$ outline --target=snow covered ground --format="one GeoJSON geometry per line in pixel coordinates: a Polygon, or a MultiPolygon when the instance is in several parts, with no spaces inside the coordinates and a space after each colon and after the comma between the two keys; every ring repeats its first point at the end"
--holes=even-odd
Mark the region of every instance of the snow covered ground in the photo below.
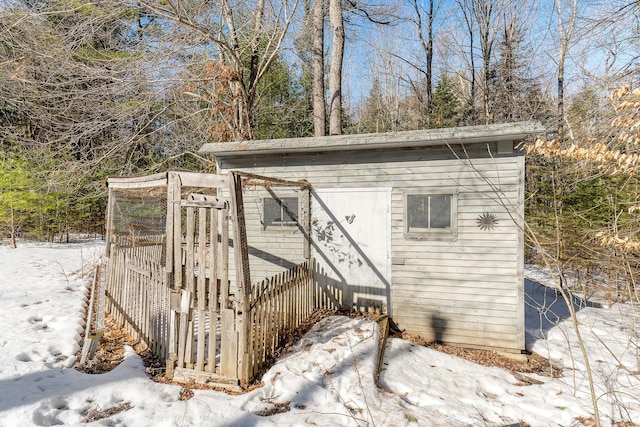
{"type": "MultiPolygon", "coordinates": [[[[0,426],[84,425],[89,413],[117,408],[124,410],[89,424],[103,426],[338,426],[431,426],[504,425],[523,421],[533,426],[576,425],[592,416],[585,366],[567,312],[551,290],[527,280],[527,346],[563,368],[562,378],[526,374],[540,384],[526,385],[502,369],[485,367],[395,338],[388,341],[379,389],[373,379],[379,328],[366,320],[332,316],[319,323],[264,376],[264,386],[241,396],[198,389],[190,400],[179,400],[181,387],[156,383],[147,378],[141,359],[131,351],[115,370],[95,376],[72,370],[83,329],[82,321],[92,261],[102,252],[102,241],[72,244],[41,244],[22,242],[17,249],[0,245],[0,426]]],[[[640,389],[638,336],[640,315],[631,305],[599,306],[581,306],[578,314],[590,360],[604,426],[616,421],[640,422],[640,389]]],[[[528,275],[542,284],[548,280],[544,273],[530,268],[528,275]]]]}

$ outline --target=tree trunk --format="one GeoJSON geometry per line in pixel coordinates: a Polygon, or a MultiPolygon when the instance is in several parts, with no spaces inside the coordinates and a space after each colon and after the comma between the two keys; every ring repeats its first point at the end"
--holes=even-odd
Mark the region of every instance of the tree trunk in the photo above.
{"type": "Polygon", "coordinates": [[[330,116],[329,131],[330,135],[340,135],[342,132],[342,98],[341,94],[342,84],[342,74],[345,38],[342,11],[342,6],[340,0],[329,0],[329,17],[332,30],[332,44],[330,62],[330,69],[329,86],[330,98],[329,102],[330,108],[330,116]]]}
{"type": "Polygon", "coordinates": [[[427,86],[426,90],[427,94],[427,99],[428,113],[430,113],[432,104],[433,81],[433,29],[434,11],[433,0],[429,0],[429,4],[427,30],[427,36],[426,63],[426,74],[427,86]]]}
{"type": "Polygon", "coordinates": [[[324,0],[315,0],[313,11],[313,48],[312,52],[313,58],[313,112],[314,136],[324,136],[326,127],[326,112],[325,97],[324,74],[324,0]]]}

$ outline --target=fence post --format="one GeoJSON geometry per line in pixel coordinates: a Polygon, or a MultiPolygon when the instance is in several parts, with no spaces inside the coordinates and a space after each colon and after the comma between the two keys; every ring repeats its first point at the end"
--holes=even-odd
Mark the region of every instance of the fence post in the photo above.
{"type": "Polygon", "coordinates": [[[251,365],[251,341],[250,306],[249,299],[251,287],[245,219],[242,189],[242,176],[229,172],[230,178],[232,209],[235,217],[234,232],[234,256],[235,260],[237,289],[239,293],[236,323],[236,329],[238,333],[238,376],[242,387],[247,385],[250,379],[251,365]]]}

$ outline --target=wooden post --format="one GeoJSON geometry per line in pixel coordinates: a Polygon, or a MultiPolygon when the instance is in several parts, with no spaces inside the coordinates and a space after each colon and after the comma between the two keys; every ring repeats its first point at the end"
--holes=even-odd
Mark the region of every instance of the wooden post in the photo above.
{"type": "MultiPolygon", "coordinates": [[[[224,210],[210,209],[209,250],[209,268],[210,272],[209,277],[208,298],[209,320],[209,336],[208,340],[207,371],[213,373],[216,371],[217,324],[218,302],[218,279],[220,276],[218,241],[219,227],[220,222],[218,218],[220,214],[224,215],[224,210]]],[[[221,242],[225,245],[229,242],[221,242]]]]}
{"type": "Polygon", "coordinates": [[[198,255],[197,259],[198,265],[197,291],[198,311],[198,334],[197,357],[196,369],[200,371],[204,371],[205,355],[205,346],[206,306],[207,299],[206,296],[206,280],[207,222],[207,209],[213,212],[214,208],[198,208],[198,255]]]}
{"type": "Polygon", "coordinates": [[[236,330],[238,334],[238,377],[242,386],[247,385],[249,380],[251,347],[250,336],[249,298],[251,287],[248,254],[248,248],[242,190],[242,177],[229,172],[230,178],[231,208],[234,213],[234,254],[236,270],[236,280],[238,292],[238,306],[236,316],[236,330]]]}
{"type": "Polygon", "coordinates": [[[192,297],[188,315],[188,335],[186,340],[185,359],[186,368],[193,369],[193,344],[194,340],[193,331],[194,327],[193,322],[193,302],[195,299],[195,271],[194,267],[195,259],[195,208],[191,206],[186,207],[187,213],[186,245],[185,250],[186,254],[185,267],[186,274],[185,281],[185,287],[193,297],[192,297]]]}
{"type": "Polygon", "coordinates": [[[106,216],[106,233],[105,237],[106,241],[105,254],[109,258],[111,251],[111,245],[112,233],[114,226],[113,214],[115,203],[115,199],[112,188],[108,188],[108,202],[106,216]]]}
{"type": "Polygon", "coordinates": [[[174,283],[174,289],[181,289],[183,284],[182,273],[182,232],[181,207],[179,202],[181,199],[181,184],[179,174],[173,172],[169,174],[169,181],[172,188],[173,199],[171,209],[173,212],[173,220],[172,227],[173,235],[169,237],[173,239],[172,251],[173,258],[172,267],[174,283]]]}

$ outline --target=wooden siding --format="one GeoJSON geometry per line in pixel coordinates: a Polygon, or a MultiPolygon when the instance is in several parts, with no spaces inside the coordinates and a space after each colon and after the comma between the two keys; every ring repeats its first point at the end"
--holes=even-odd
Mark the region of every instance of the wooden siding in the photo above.
{"type": "MultiPolygon", "coordinates": [[[[303,191],[297,188],[271,186],[268,191],[250,186],[243,191],[244,207],[250,270],[252,283],[256,283],[286,271],[304,262],[304,250],[305,240],[300,226],[264,227],[263,199],[273,195],[278,198],[291,197],[298,197],[301,205],[303,191]]],[[[231,283],[235,284],[235,272],[232,267],[229,272],[231,283]]],[[[230,254],[230,265],[234,265],[234,255],[233,250],[230,254]]],[[[231,228],[230,235],[233,235],[234,220],[229,223],[231,228]]],[[[300,204],[298,215],[301,216],[300,204]]]]}
{"type": "Polygon", "coordinates": [[[516,155],[495,156],[495,144],[466,145],[464,152],[453,153],[447,146],[392,151],[378,150],[351,152],[316,153],[275,156],[222,157],[218,160],[222,170],[236,169],[264,175],[292,179],[306,179],[317,189],[372,187],[392,187],[391,214],[391,255],[392,259],[390,313],[400,328],[449,343],[471,346],[500,348],[516,351],[524,349],[523,256],[523,234],[520,228],[523,214],[523,201],[524,158],[516,155]],[[457,234],[448,240],[408,239],[405,235],[404,194],[415,193],[457,193],[457,234]],[[484,213],[494,214],[498,222],[492,230],[480,230],[477,218],[484,213]]]}

